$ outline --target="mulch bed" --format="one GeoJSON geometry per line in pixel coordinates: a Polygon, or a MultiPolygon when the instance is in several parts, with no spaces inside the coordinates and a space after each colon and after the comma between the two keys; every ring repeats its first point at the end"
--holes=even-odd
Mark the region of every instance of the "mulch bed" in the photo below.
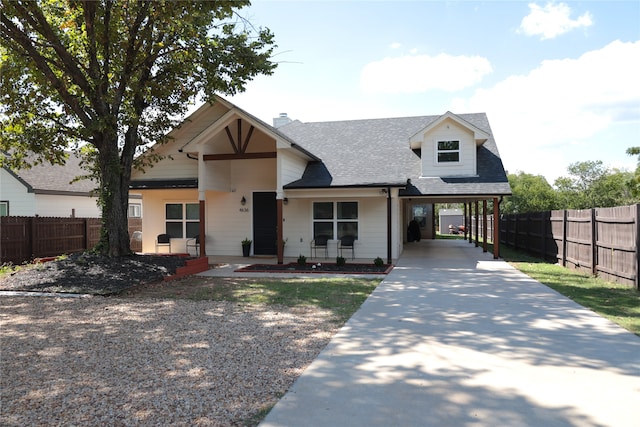
{"type": "Polygon", "coordinates": [[[297,263],[291,263],[287,264],[254,264],[235,270],[237,272],[252,272],[275,273],[298,273],[302,272],[307,273],[340,274],[387,274],[393,269],[393,265],[385,264],[381,266],[377,266],[373,264],[366,264],[348,263],[340,266],[334,263],[322,263],[301,265],[297,263]]]}
{"type": "Polygon", "coordinates": [[[178,268],[184,266],[188,257],[165,255],[134,255],[129,257],[113,258],[86,252],[70,255],[65,258],[53,260],[23,267],[17,271],[3,275],[0,279],[0,290],[63,293],[75,293],[99,295],[109,295],[116,294],[140,284],[161,281],[166,277],[175,274],[178,268]]]}

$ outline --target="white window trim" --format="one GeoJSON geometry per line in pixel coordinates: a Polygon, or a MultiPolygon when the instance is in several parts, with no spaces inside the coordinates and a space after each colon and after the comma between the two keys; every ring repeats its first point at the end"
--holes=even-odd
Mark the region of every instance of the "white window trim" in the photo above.
{"type": "MultiPolygon", "coordinates": [[[[164,215],[165,233],[166,231],[166,224],[170,222],[173,223],[182,223],[182,239],[184,240],[188,239],[187,234],[187,223],[199,223],[201,219],[195,220],[188,220],[186,217],[186,205],[192,204],[199,205],[199,201],[168,201],[164,203],[165,208],[164,215]],[[173,205],[182,205],[182,219],[166,219],[166,206],[170,204],[173,205]]],[[[174,236],[172,239],[176,239],[174,236]]]]}
{"type": "Polygon", "coordinates": [[[312,240],[314,237],[314,224],[317,222],[326,222],[324,223],[332,222],[332,236],[330,240],[338,241],[338,222],[350,222],[355,223],[359,234],[356,237],[356,241],[360,236],[360,202],[356,200],[315,200],[311,202],[311,232],[312,240]],[[356,203],[358,210],[358,219],[339,219],[337,213],[338,207],[338,203],[356,203]],[[320,219],[316,220],[314,217],[314,203],[332,203],[333,207],[333,219],[320,219]]]}
{"type": "Polygon", "coordinates": [[[128,217],[133,218],[141,218],[142,216],[142,204],[140,203],[130,203],[128,206],[128,217]],[[133,207],[134,215],[131,215],[131,211],[133,207]]]}
{"type": "Polygon", "coordinates": [[[2,200],[1,202],[0,200],[0,205],[5,205],[6,207],[6,216],[9,216],[10,214],[10,209],[9,211],[10,206],[9,201],[2,200]]]}
{"type": "Polygon", "coordinates": [[[463,164],[462,160],[462,141],[459,139],[435,139],[434,148],[435,152],[434,157],[434,164],[437,166],[444,166],[459,165],[463,164]],[[440,142],[448,142],[450,141],[454,141],[458,143],[458,150],[439,150],[438,146],[440,142]],[[440,162],[438,159],[440,153],[458,153],[458,161],[450,161],[440,162]]]}

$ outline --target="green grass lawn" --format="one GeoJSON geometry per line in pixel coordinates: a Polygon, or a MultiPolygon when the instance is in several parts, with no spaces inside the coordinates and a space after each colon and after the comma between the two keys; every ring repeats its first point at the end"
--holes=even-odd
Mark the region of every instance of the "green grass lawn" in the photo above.
{"type": "Polygon", "coordinates": [[[136,297],[171,298],[198,300],[227,301],[244,304],[299,306],[315,306],[329,310],[334,314],[335,321],[340,324],[346,322],[383,279],[335,278],[320,278],[316,279],[302,278],[281,279],[255,278],[210,278],[191,276],[186,278],[164,283],[138,287],[125,292],[123,296],[136,297]]]}
{"type": "Polygon", "coordinates": [[[565,268],[557,264],[553,264],[501,245],[501,256],[516,268],[533,278],[580,304],[609,319],[630,331],[640,336],[640,292],[630,287],[609,282],[565,268]]]}

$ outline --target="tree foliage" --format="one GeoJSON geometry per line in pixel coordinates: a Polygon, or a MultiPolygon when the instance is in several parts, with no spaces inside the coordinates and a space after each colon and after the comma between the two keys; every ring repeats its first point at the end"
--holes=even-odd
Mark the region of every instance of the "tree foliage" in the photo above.
{"type": "Polygon", "coordinates": [[[597,207],[608,207],[626,204],[634,202],[626,182],[632,177],[630,173],[604,167],[602,160],[572,163],[568,168],[569,176],[558,178],[554,184],[556,188],[559,205],[567,209],[585,209],[597,207]]]}
{"type": "Polygon", "coordinates": [[[633,177],[629,180],[628,185],[631,193],[636,199],[640,199],[640,146],[635,147],[631,147],[627,149],[627,155],[638,156],[637,165],[635,172],[633,177]]]}
{"type": "Polygon", "coordinates": [[[512,196],[506,197],[503,206],[503,212],[508,213],[514,213],[535,212],[556,209],[556,195],[554,190],[544,177],[540,175],[534,175],[520,172],[516,174],[509,174],[508,178],[512,191],[512,196]]]}
{"type": "MultiPolygon", "coordinates": [[[[248,5],[249,1],[152,1],[118,0],[84,1],[64,0],[10,1],[0,0],[0,49],[1,61],[0,148],[12,155],[1,160],[13,167],[25,167],[28,154],[34,162],[64,163],[67,149],[73,148],[80,151],[89,174],[97,180],[103,219],[103,234],[99,250],[113,256],[130,254],[127,227],[128,190],[132,167],[144,167],[135,156],[146,143],[162,142],[167,132],[198,97],[209,100],[217,93],[231,95],[244,90],[246,83],[259,74],[271,74],[277,65],[270,60],[274,46],[273,36],[268,29],[256,29],[236,14],[238,10],[248,5]]],[[[145,161],[153,161],[153,156],[144,156],[145,161]]]]}
{"type": "Polygon", "coordinates": [[[567,169],[568,175],[557,178],[553,186],[549,185],[544,177],[520,172],[516,174],[509,174],[508,178],[513,194],[505,199],[502,209],[504,213],[516,213],[537,212],[558,209],[586,209],[598,207],[609,207],[626,205],[640,202],[639,193],[634,193],[630,183],[634,181],[633,173],[605,167],[602,161],[573,162],[567,169]]]}

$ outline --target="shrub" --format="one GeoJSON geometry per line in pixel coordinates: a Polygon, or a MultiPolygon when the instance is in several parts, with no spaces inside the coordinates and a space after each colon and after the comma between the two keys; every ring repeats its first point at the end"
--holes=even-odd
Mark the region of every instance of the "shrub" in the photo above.
{"type": "Polygon", "coordinates": [[[306,257],[304,255],[300,254],[297,260],[298,265],[304,266],[305,264],[306,266],[306,257]]]}
{"type": "Polygon", "coordinates": [[[336,259],[336,265],[339,266],[344,266],[346,263],[346,261],[344,257],[338,256],[336,259]]]}
{"type": "Polygon", "coordinates": [[[380,267],[382,267],[384,264],[384,262],[382,258],[378,257],[376,258],[375,258],[373,262],[375,266],[380,267]]]}

